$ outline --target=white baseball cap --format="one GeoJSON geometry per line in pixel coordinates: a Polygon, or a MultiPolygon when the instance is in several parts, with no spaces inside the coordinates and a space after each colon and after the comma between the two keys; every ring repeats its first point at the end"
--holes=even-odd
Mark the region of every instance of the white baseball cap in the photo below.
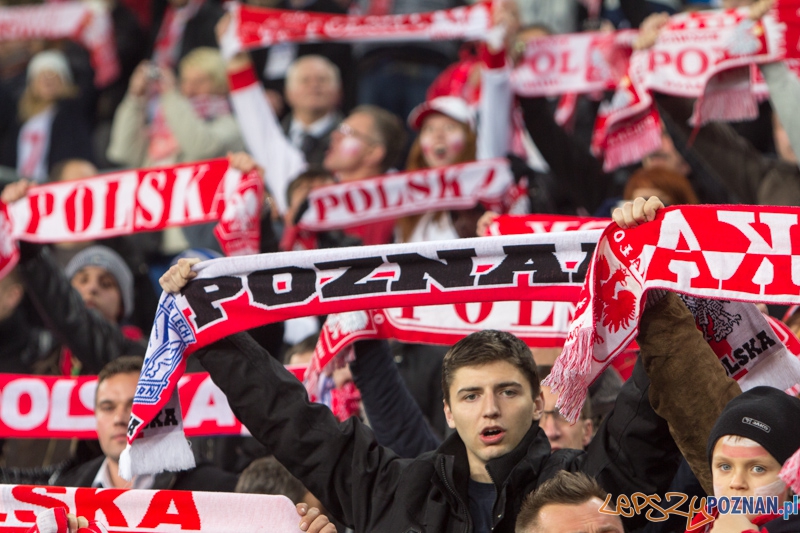
{"type": "Polygon", "coordinates": [[[432,113],[439,113],[464,124],[468,125],[470,129],[474,130],[475,126],[475,113],[463,98],[452,96],[440,96],[422,103],[413,109],[409,116],[408,121],[409,126],[415,130],[419,130],[425,118],[432,113]]]}

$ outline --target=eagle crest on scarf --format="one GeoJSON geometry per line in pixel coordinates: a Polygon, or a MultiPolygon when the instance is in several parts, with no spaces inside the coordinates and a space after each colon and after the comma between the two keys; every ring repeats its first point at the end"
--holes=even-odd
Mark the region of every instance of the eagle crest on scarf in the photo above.
{"type": "Polygon", "coordinates": [[[741,322],[742,318],[741,314],[733,314],[725,310],[727,306],[731,302],[722,300],[713,300],[681,295],[683,301],[695,317],[697,323],[700,327],[706,341],[714,340],[716,342],[720,342],[732,333],[733,329],[741,322]]]}

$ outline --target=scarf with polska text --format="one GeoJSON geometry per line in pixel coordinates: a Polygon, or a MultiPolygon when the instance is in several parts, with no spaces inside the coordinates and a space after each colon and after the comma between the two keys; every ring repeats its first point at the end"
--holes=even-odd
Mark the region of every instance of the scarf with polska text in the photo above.
{"type": "Polygon", "coordinates": [[[351,42],[420,41],[461,39],[466,40],[482,40],[488,32],[491,25],[491,3],[483,2],[472,5],[425,13],[369,16],[351,15],[337,15],[300,11],[254,7],[231,1],[228,8],[231,15],[231,23],[219,43],[224,55],[229,57],[239,52],[266,47],[283,42],[320,42],[343,41],[351,42]]]}
{"type": "Polygon", "coordinates": [[[297,222],[297,227],[302,230],[315,231],[326,231],[383,221],[440,210],[469,209],[481,202],[489,209],[503,211],[507,209],[503,204],[506,194],[514,184],[514,178],[507,159],[492,159],[472,162],[446,167],[391,174],[357,181],[329,185],[312,190],[308,197],[308,208],[297,222]]]}
{"type": "Polygon", "coordinates": [[[181,411],[175,389],[186,365],[186,357],[195,350],[234,333],[269,323],[300,317],[379,308],[522,300],[575,301],[582,285],[587,267],[600,231],[515,236],[291,252],[211,260],[195,266],[198,276],[187,284],[179,295],[162,294],[138,385],[128,432],[128,445],[119,465],[123,476],[191,468],[195,461],[179,425],[144,429],[165,407],[181,411]]]}
{"type": "Polygon", "coordinates": [[[750,85],[750,64],[771,62],[797,56],[798,50],[787,46],[792,37],[787,35],[786,26],[771,13],[754,22],[748,16],[748,8],[685,13],[673,16],[661,31],[654,46],[632,53],[626,76],[621,80],[611,101],[601,106],[597,117],[592,143],[593,153],[604,156],[604,170],[608,171],[638,161],[661,146],[661,125],[651,92],[655,91],[676,96],[697,99],[691,124],[701,125],[713,120],[735,121],[754,118],[757,114],[757,102],[750,85]]]}
{"type": "Polygon", "coordinates": [[[622,30],[614,32],[590,32],[549,36],[532,39],[527,42],[519,64],[514,69],[512,75],[512,88],[517,95],[528,97],[557,96],[568,94],[583,94],[616,89],[617,85],[627,71],[632,49],[632,43],[638,33],[636,30],[622,30]]]}
{"type": "MultiPolygon", "coordinates": [[[[90,522],[101,521],[102,530],[110,533],[137,532],[192,531],[198,533],[288,533],[298,531],[299,516],[293,503],[285,496],[275,495],[173,490],[147,490],[82,487],[61,487],[18,485],[0,485],[0,503],[3,512],[0,516],[0,533],[68,533],[64,521],[67,513],[83,516],[90,522]]],[[[98,524],[88,530],[97,533],[98,524]]]]}
{"type": "Polygon", "coordinates": [[[227,159],[214,159],[167,167],[120,171],[80,180],[47,184],[30,188],[26,197],[8,206],[0,204],[0,278],[10,271],[19,259],[15,240],[43,243],[85,241],[213,221],[220,221],[214,232],[227,256],[258,253],[260,242],[260,207],[263,200],[263,182],[255,170],[245,175],[230,167],[227,159]]]}
{"type": "Polygon", "coordinates": [[[102,3],[65,2],[31,6],[0,7],[0,41],[39,39],[58,39],[67,38],[81,43],[90,52],[90,60],[95,73],[95,84],[100,87],[107,86],[119,76],[120,70],[114,38],[111,16],[102,3]]]}

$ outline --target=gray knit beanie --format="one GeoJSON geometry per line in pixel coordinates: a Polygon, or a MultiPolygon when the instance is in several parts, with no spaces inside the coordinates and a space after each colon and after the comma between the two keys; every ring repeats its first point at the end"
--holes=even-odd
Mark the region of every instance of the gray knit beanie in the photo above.
{"type": "Polygon", "coordinates": [[[67,265],[65,271],[67,276],[70,281],[78,271],[87,266],[96,266],[104,269],[113,275],[119,287],[122,299],[123,309],[123,318],[129,317],[133,309],[133,277],[129,268],[121,256],[107,246],[95,245],[87,248],[75,255],[67,265]]]}

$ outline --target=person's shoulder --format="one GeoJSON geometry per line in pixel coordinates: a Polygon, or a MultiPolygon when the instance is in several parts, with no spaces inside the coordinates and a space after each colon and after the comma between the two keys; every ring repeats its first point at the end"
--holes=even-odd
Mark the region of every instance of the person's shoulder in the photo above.
{"type": "Polygon", "coordinates": [[[101,455],[87,462],[76,465],[66,470],[57,476],[53,481],[52,485],[71,487],[90,487],[92,484],[105,458],[106,457],[101,455]]]}
{"type": "Polygon", "coordinates": [[[224,470],[214,465],[205,463],[201,463],[192,469],[180,472],[176,474],[176,478],[172,488],[178,490],[202,491],[211,492],[233,492],[236,486],[238,479],[238,475],[224,470]]]}

